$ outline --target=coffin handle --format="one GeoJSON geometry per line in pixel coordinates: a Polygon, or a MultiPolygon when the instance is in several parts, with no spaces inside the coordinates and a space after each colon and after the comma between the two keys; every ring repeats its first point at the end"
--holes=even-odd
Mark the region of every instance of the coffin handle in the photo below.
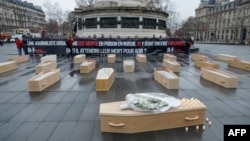
{"type": "Polygon", "coordinates": [[[219,80],[220,83],[226,83],[226,82],[219,80]]]}
{"type": "Polygon", "coordinates": [[[125,124],[121,122],[122,123],[115,123],[109,122],[108,125],[116,127],[121,127],[125,125],[125,124]]]}
{"type": "Polygon", "coordinates": [[[48,84],[46,83],[45,83],[40,86],[46,86],[48,84]]]}
{"type": "Polygon", "coordinates": [[[165,84],[167,84],[169,83],[165,81],[161,81],[165,84]]]}
{"type": "Polygon", "coordinates": [[[194,116],[196,117],[185,117],[185,120],[190,120],[188,121],[195,120],[199,119],[199,116],[194,116]]]}

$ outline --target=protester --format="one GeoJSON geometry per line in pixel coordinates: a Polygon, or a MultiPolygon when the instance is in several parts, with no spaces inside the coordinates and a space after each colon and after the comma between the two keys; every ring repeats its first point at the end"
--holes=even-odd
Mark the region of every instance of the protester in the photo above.
{"type": "Polygon", "coordinates": [[[3,42],[0,38],[0,46],[3,46],[3,42]]]}
{"type": "Polygon", "coordinates": [[[190,54],[190,48],[192,45],[192,39],[190,38],[186,38],[184,39],[185,41],[185,46],[184,53],[188,55],[190,54]]]}
{"type": "Polygon", "coordinates": [[[28,55],[28,48],[26,47],[27,45],[27,40],[31,38],[30,36],[22,35],[23,48],[22,46],[24,54],[27,55],[28,55]]]}
{"type": "Polygon", "coordinates": [[[104,34],[101,34],[101,38],[103,39],[104,38],[104,34]]]}
{"type": "Polygon", "coordinates": [[[23,55],[22,54],[23,43],[21,39],[17,38],[15,38],[16,48],[17,46],[19,56],[23,55]]]}
{"type": "Polygon", "coordinates": [[[66,41],[67,49],[68,47],[70,51],[67,56],[68,58],[71,57],[73,58],[73,51],[72,51],[74,40],[72,36],[70,35],[69,35],[67,40],[66,41]]]}

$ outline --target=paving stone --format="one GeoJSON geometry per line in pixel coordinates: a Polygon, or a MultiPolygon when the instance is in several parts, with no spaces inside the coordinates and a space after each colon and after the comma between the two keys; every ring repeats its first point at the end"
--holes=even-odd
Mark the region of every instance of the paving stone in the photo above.
{"type": "Polygon", "coordinates": [[[57,127],[54,131],[52,135],[50,137],[48,141],[69,141],[72,134],[74,130],[77,123],[78,122],[60,122],[57,127]]]}
{"type": "Polygon", "coordinates": [[[17,128],[6,140],[7,141],[26,141],[31,135],[38,126],[39,126],[40,122],[25,122],[17,128]]]}
{"type": "Polygon", "coordinates": [[[65,114],[62,120],[63,121],[78,121],[80,117],[85,106],[85,104],[79,103],[75,103],[71,104],[71,105],[65,114]]]}
{"type": "Polygon", "coordinates": [[[0,127],[0,140],[3,141],[4,140],[18,128],[22,123],[23,122],[8,122],[6,123],[0,127]]]}
{"type": "Polygon", "coordinates": [[[55,129],[59,123],[57,122],[42,122],[37,128],[37,130],[36,128],[30,137],[29,137],[27,141],[47,141],[52,134],[55,129]]]}
{"type": "Polygon", "coordinates": [[[44,120],[54,109],[56,105],[57,104],[44,104],[40,107],[38,107],[40,108],[29,117],[28,121],[44,121],[44,120]]]}
{"type": "Polygon", "coordinates": [[[82,112],[80,117],[80,121],[89,121],[99,118],[99,103],[87,103],[87,104],[84,108],[82,112]]]}
{"type": "Polygon", "coordinates": [[[70,141],[81,141],[83,140],[90,141],[92,137],[92,135],[94,128],[94,121],[88,121],[86,122],[78,122],[70,138],[70,141]]]}
{"type": "Polygon", "coordinates": [[[49,121],[60,122],[61,120],[64,116],[67,111],[71,105],[72,104],[57,104],[55,107],[49,114],[46,118],[45,121],[49,121]]]}
{"type": "Polygon", "coordinates": [[[40,104],[29,104],[26,108],[22,110],[11,119],[11,121],[28,121],[29,118],[42,106],[44,105],[40,104]]]}
{"type": "Polygon", "coordinates": [[[2,113],[1,112],[0,120],[1,122],[5,122],[9,121],[21,111],[27,107],[29,105],[27,104],[16,104],[8,110],[2,113]]]}

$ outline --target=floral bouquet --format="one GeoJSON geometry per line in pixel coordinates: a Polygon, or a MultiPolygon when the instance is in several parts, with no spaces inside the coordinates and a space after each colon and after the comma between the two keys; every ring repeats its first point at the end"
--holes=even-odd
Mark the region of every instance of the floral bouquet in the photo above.
{"type": "Polygon", "coordinates": [[[127,94],[126,97],[126,103],[120,106],[121,109],[128,109],[128,108],[132,109],[136,111],[143,111],[148,112],[159,113],[167,111],[170,107],[176,107],[180,105],[180,100],[173,97],[165,94],[163,93],[136,93],[134,94],[127,94]]]}

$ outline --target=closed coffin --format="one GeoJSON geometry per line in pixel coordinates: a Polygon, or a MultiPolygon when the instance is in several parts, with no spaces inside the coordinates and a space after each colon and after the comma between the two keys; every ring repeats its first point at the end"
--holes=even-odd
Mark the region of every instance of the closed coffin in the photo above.
{"type": "Polygon", "coordinates": [[[7,72],[11,70],[17,69],[17,62],[15,61],[6,61],[8,62],[4,62],[0,63],[0,73],[2,73],[7,72]]]}
{"type": "Polygon", "coordinates": [[[136,54],[136,60],[139,62],[146,62],[147,60],[146,55],[144,54],[136,54]]]}
{"type": "Polygon", "coordinates": [[[33,77],[28,80],[28,87],[30,92],[38,92],[42,91],[52,85],[57,82],[61,79],[60,72],[60,70],[58,69],[53,69],[49,71],[46,71],[42,72],[37,75],[33,77]]]}
{"type": "Polygon", "coordinates": [[[57,56],[55,55],[47,55],[40,58],[41,63],[44,63],[49,61],[53,61],[57,62],[57,56]]]}
{"type": "Polygon", "coordinates": [[[238,82],[238,78],[235,76],[218,69],[208,68],[202,68],[201,70],[201,74],[202,78],[203,78],[214,83],[224,87],[227,88],[237,88],[238,82]]]}
{"type": "Polygon", "coordinates": [[[191,55],[192,60],[197,61],[208,61],[209,58],[207,58],[209,57],[204,55],[197,53],[191,55]]]}
{"type": "Polygon", "coordinates": [[[20,63],[27,62],[29,60],[30,56],[28,55],[23,55],[21,56],[14,56],[8,59],[10,61],[17,61],[15,62],[20,63]]]}
{"type": "Polygon", "coordinates": [[[237,57],[232,55],[222,54],[218,54],[217,59],[222,61],[226,61],[227,63],[227,61],[237,59],[237,57]]]}
{"type": "Polygon", "coordinates": [[[36,64],[35,71],[36,69],[36,74],[41,73],[39,72],[43,72],[41,71],[48,69],[46,70],[55,69],[57,68],[57,63],[54,61],[46,61],[48,62],[41,63],[37,65],[36,64]]]}
{"type": "Polygon", "coordinates": [[[220,65],[216,63],[208,61],[196,61],[195,64],[195,66],[199,68],[208,67],[218,69],[220,68],[220,65]]]}
{"type": "Polygon", "coordinates": [[[99,70],[98,71],[96,78],[96,91],[109,91],[115,79],[115,75],[114,70],[113,68],[102,68],[99,70]]]}
{"type": "Polygon", "coordinates": [[[135,63],[134,60],[130,59],[125,59],[127,60],[123,60],[123,68],[124,72],[134,72],[134,67],[135,63]]]}
{"type": "Polygon", "coordinates": [[[228,60],[228,66],[233,67],[244,70],[249,71],[250,71],[250,61],[246,61],[237,59],[232,59],[234,60],[228,60]]]}
{"type": "Polygon", "coordinates": [[[175,55],[169,54],[164,54],[163,59],[177,60],[177,57],[175,55]]]}
{"type": "Polygon", "coordinates": [[[186,105],[180,104],[182,105],[176,108],[172,108],[166,112],[157,114],[146,112],[139,112],[128,109],[129,110],[120,110],[120,106],[126,102],[124,101],[117,102],[105,103],[100,104],[100,112],[101,132],[128,133],[136,133],[143,132],[160,130],[167,129],[182,127],[197,125],[203,124],[205,113],[206,106],[202,103],[197,106],[190,107],[186,105]]]}
{"type": "Polygon", "coordinates": [[[94,60],[85,60],[81,63],[80,68],[80,73],[90,73],[91,71],[95,69],[96,65],[96,61],[94,60]]]}
{"type": "Polygon", "coordinates": [[[84,54],[78,54],[80,55],[76,55],[74,58],[74,62],[75,64],[82,63],[85,59],[86,61],[86,55],[84,54]]]}
{"type": "Polygon", "coordinates": [[[177,61],[168,59],[163,59],[163,66],[170,69],[174,72],[180,72],[180,65],[177,61]]]}
{"type": "Polygon", "coordinates": [[[108,54],[107,57],[108,63],[115,63],[116,61],[116,54],[108,54]]]}
{"type": "Polygon", "coordinates": [[[170,89],[178,89],[179,87],[179,77],[172,72],[172,70],[166,68],[162,68],[158,67],[160,68],[154,68],[154,80],[155,80],[165,87],[165,88],[170,89]]]}

